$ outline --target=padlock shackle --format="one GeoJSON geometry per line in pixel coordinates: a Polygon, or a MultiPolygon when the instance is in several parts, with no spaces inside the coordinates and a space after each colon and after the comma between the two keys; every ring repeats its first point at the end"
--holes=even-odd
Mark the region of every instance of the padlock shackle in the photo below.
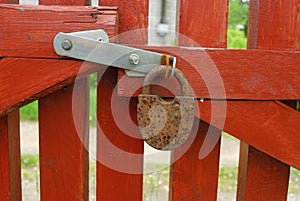
{"type": "MultiPolygon", "coordinates": [[[[142,93],[146,95],[148,94],[149,96],[151,93],[151,85],[154,81],[154,80],[160,76],[164,76],[166,71],[166,66],[161,65],[154,68],[147,74],[144,80],[142,93]]],[[[189,85],[187,80],[185,76],[180,70],[176,68],[174,74],[174,76],[178,81],[181,87],[182,94],[185,96],[189,96],[189,85]]]]}

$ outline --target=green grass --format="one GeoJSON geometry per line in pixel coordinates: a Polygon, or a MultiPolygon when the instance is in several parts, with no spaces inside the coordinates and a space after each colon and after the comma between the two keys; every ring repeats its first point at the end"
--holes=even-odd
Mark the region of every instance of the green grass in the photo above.
{"type": "Polygon", "coordinates": [[[25,106],[20,109],[20,117],[21,121],[37,121],[38,119],[38,101],[35,101],[25,106]]]}

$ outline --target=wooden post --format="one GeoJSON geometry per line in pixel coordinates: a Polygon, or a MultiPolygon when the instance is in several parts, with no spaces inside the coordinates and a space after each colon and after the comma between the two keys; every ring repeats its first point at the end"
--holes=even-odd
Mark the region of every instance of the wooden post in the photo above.
{"type": "MultiPolygon", "coordinates": [[[[194,129],[198,130],[194,142],[184,155],[176,161],[171,161],[172,163],[170,177],[170,193],[169,200],[175,201],[186,200],[200,200],[213,201],[217,199],[218,174],[219,168],[220,140],[209,146],[215,146],[209,155],[204,159],[199,159],[199,153],[204,141],[206,137],[215,136],[221,136],[221,130],[215,129],[208,135],[208,131],[209,125],[199,120],[196,121],[200,121],[199,126],[194,129]]],[[[180,33],[194,40],[198,44],[186,44],[187,41],[180,39],[179,41],[179,45],[190,45],[214,47],[226,47],[227,19],[227,0],[221,0],[216,3],[212,0],[182,0],[180,6],[180,19],[178,23],[180,33]],[[214,19],[210,16],[215,16],[214,19]]],[[[177,159],[180,153],[180,149],[172,152],[172,160],[177,159]]]]}

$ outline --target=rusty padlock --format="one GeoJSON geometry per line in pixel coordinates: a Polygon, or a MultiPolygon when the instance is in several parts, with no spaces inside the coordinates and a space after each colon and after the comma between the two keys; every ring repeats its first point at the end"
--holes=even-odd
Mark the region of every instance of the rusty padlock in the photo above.
{"type": "Polygon", "coordinates": [[[139,129],[144,140],[152,147],[161,150],[172,150],[182,145],[188,138],[191,133],[194,120],[194,97],[188,94],[190,89],[187,81],[183,73],[177,69],[175,69],[174,76],[180,84],[183,95],[177,96],[171,101],[164,101],[157,95],[151,95],[151,83],[158,77],[165,74],[166,66],[158,66],[150,71],[145,78],[143,86],[143,93],[139,95],[138,100],[137,113],[139,129]]]}

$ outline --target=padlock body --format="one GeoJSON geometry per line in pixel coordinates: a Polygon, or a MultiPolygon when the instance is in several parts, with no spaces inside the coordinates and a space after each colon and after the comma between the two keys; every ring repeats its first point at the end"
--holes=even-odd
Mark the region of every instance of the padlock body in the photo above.
{"type": "Polygon", "coordinates": [[[138,125],[143,138],[149,145],[157,149],[162,150],[172,150],[182,145],[188,138],[191,133],[194,120],[194,112],[195,108],[194,97],[186,96],[177,96],[171,101],[166,101],[162,100],[156,95],[148,95],[140,94],[138,100],[138,106],[137,111],[138,121],[138,125]]]}

